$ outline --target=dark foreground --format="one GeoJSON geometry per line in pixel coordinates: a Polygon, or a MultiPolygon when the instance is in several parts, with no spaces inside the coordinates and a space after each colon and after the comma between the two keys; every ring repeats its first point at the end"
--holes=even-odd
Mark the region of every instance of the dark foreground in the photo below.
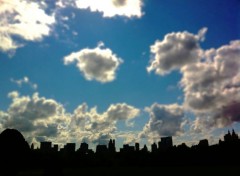
{"type": "Polygon", "coordinates": [[[75,169],[68,168],[62,169],[61,173],[57,171],[56,172],[52,172],[52,171],[47,172],[42,169],[28,170],[23,170],[18,173],[17,176],[45,176],[50,175],[71,176],[93,175],[117,176],[130,175],[134,176],[141,175],[155,174],[154,175],[176,174],[181,175],[179,174],[203,175],[203,174],[207,175],[211,174],[216,175],[220,175],[224,173],[229,175],[238,174],[240,173],[240,167],[236,166],[225,166],[227,167],[221,166],[222,167],[216,166],[210,166],[212,167],[204,166],[193,166],[189,167],[186,166],[182,167],[106,167],[84,168],[73,168],[75,169]]]}

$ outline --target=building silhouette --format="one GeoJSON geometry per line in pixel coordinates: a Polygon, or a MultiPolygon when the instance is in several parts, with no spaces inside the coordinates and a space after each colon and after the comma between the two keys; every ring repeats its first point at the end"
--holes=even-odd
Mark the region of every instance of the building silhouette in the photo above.
{"type": "Polygon", "coordinates": [[[154,142],[151,146],[151,151],[153,152],[157,152],[158,150],[156,142],[155,144],[154,142]]]}
{"type": "Polygon", "coordinates": [[[237,134],[235,132],[233,128],[232,133],[232,135],[228,129],[228,133],[224,135],[224,141],[227,142],[233,142],[238,140],[239,138],[237,134]]]}
{"type": "Polygon", "coordinates": [[[109,152],[116,152],[115,142],[114,138],[113,141],[111,138],[108,144],[108,148],[109,152]]]}
{"type": "Polygon", "coordinates": [[[30,149],[33,150],[34,150],[34,144],[32,142],[30,149]]]}
{"type": "Polygon", "coordinates": [[[61,149],[62,152],[70,154],[75,152],[75,148],[76,144],[74,143],[67,143],[67,144],[63,146],[65,147],[61,149]]]}
{"type": "Polygon", "coordinates": [[[148,152],[148,149],[146,143],[143,148],[140,150],[143,152],[148,152]]]}
{"type": "Polygon", "coordinates": [[[158,149],[161,150],[166,150],[171,148],[172,146],[173,148],[173,144],[172,137],[170,136],[168,137],[161,137],[161,141],[159,142],[158,143],[158,149]]]}
{"type": "Polygon", "coordinates": [[[80,144],[80,148],[78,150],[79,153],[83,154],[87,154],[89,149],[87,148],[89,147],[87,143],[84,142],[80,144]]]}
{"type": "Polygon", "coordinates": [[[58,152],[58,145],[56,144],[53,145],[53,150],[54,152],[58,152]]]}
{"type": "Polygon", "coordinates": [[[79,149],[75,150],[76,144],[74,143],[67,143],[59,151],[57,144],[52,145],[51,141],[40,142],[40,149],[35,149],[33,143],[31,146],[31,151],[29,146],[21,135],[16,133],[15,135],[10,134],[8,135],[0,133],[0,146],[1,158],[8,161],[6,165],[13,166],[9,163],[13,162],[12,158],[14,158],[14,162],[24,160],[28,161],[28,168],[35,167],[44,168],[51,170],[52,168],[56,171],[63,167],[70,168],[96,167],[100,166],[109,167],[114,166],[122,168],[123,167],[129,167],[133,166],[136,168],[140,168],[144,166],[150,167],[181,166],[240,166],[240,161],[231,160],[233,156],[239,159],[240,155],[240,139],[233,129],[232,132],[229,131],[224,135],[223,140],[219,140],[219,144],[210,145],[207,139],[200,140],[196,146],[188,147],[185,143],[173,146],[172,136],[162,137],[160,142],[151,144],[151,150],[148,150],[146,143],[141,149],[139,143],[135,143],[134,145],[124,144],[120,150],[121,151],[116,151],[115,140],[110,138],[107,145],[96,145],[96,152],[90,149],[88,144],[84,142],[80,144],[79,149]],[[29,150],[29,153],[24,153],[17,141],[20,140],[25,149],[29,150]],[[52,165],[58,166],[54,168],[52,165]],[[29,155],[31,157],[25,157],[29,155]]]}
{"type": "Polygon", "coordinates": [[[205,148],[209,147],[209,144],[207,139],[202,139],[204,140],[200,140],[198,146],[199,147],[203,148],[204,146],[205,148]]]}
{"type": "Polygon", "coordinates": [[[47,141],[45,142],[41,142],[40,145],[40,150],[44,152],[51,152],[52,148],[52,142],[47,141]]]}
{"type": "Polygon", "coordinates": [[[139,143],[135,143],[135,150],[136,152],[140,151],[140,144],[139,143]]]}
{"type": "Polygon", "coordinates": [[[106,145],[102,145],[102,143],[100,146],[100,144],[96,146],[96,153],[107,153],[108,151],[108,149],[106,145]]]}
{"type": "Polygon", "coordinates": [[[130,146],[129,144],[125,144],[124,143],[123,148],[120,148],[120,152],[125,153],[130,153],[135,151],[135,146],[130,146]]]}

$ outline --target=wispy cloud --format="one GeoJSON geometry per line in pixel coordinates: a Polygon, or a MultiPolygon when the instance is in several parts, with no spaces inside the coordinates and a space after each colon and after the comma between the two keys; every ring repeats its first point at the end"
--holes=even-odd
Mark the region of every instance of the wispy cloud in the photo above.
{"type": "Polygon", "coordinates": [[[17,79],[19,80],[11,78],[10,81],[16,84],[20,87],[22,87],[23,84],[29,85],[33,90],[36,90],[38,87],[39,86],[35,83],[31,82],[29,78],[25,76],[26,77],[21,78],[23,79],[17,79]]]}

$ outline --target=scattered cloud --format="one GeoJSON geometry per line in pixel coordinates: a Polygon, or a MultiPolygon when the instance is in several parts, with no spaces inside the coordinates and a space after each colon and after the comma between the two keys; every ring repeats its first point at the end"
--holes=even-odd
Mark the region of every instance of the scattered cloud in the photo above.
{"type": "Polygon", "coordinates": [[[64,57],[64,64],[67,65],[76,62],[76,66],[87,80],[95,80],[102,83],[105,83],[113,81],[116,77],[116,72],[120,65],[123,61],[122,59],[117,57],[116,54],[113,53],[111,49],[107,48],[103,48],[103,43],[101,42],[96,48],[92,49],[85,48],[77,52],[74,52],[64,57]]]}
{"type": "Polygon", "coordinates": [[[153,55],[152,61],[151,59],[150,64],[147,68],[147,72],[155,71],[155,73],[160,75],[164,75],[172,71],[173,70],[181,69],[183,66],[191,64],[196,62],[201,58],[202,54],[202,50],[199,45],[199,42],[203,40],[206,32],[208,28],[203,28],[197,33],[199,34],[195,35],[186,31],[182,32],[175,32],[167,34],[162,41],[157,40],[154,44],[150,46],[151,52],[153,55]]]}
{"type": "Polygon", "coordinates": [[[106,17],[123,16],[130,18],[135,17],[139,18],[143,16],[142,8],[143,6],[143,1],[141,0],[104,0],[100,1],[90,0],[76,0],[75,3],[76,3],[76,7],[82,9],[90,9],[90,11],[95,12],[97,11],[103,13],[103,17],[106,17]]]}
{"type": "Polygon", "coordinates": [[[51,31],[51,26],[55,23],[55,19],[54,15],[48,15],[44,9],[46,4],[41,2],[36,2],[25,0],[1,0],[0,13],[0,19],[1,17],[0,26],[0,50],[4,52],[8,52],[16,49],[24,45],[23,44],[19,38],[28,41],[38,41],[43,39],[44,37],[49,35],[51,31]]]}
{"type": "Polygon", "coordinates": [[[38,87],[39,86],[35,83],[31,82],[29,78],[25,76],[26,77],[21,78],[23,79],[16,80],[12,78],[11,77],[10,81],[16,84],[20,87],[22,87],[23,84],[29,85],[33,90],[36,90],[38,87]]]}
{"type": "Polygon", "coordinates": [[[144,127],[142,132],[140,133],[140,137],[144,138],[148,138],[148,140],[159,140],[160,137],[165,136],[174,136],[182,134],[184,131],[183,127],[186,123],[186,120],[184,115],[184,111],[183,107],[177,104],[163,105],[155,103],[150,107],[146,108],[146,111],[150,114],[150,118],[148,122],[144,127]]]}

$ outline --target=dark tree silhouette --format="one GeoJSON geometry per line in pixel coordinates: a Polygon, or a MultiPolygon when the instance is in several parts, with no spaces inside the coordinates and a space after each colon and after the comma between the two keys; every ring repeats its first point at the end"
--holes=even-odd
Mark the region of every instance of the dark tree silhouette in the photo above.
{"type": "Polygon", "coordinates": [[[23,166],[28,164],[27,163],[28,157],[30,153],[30,149],[28,144],[25,140],[23,136],[18,130],[14,129],[5,129],[0,135],[0,154],[2,162],[1,163],[2,167],[1,171],[4,174],[14,175],[19,169],[20,168],[25,167],[23,166]]]}

